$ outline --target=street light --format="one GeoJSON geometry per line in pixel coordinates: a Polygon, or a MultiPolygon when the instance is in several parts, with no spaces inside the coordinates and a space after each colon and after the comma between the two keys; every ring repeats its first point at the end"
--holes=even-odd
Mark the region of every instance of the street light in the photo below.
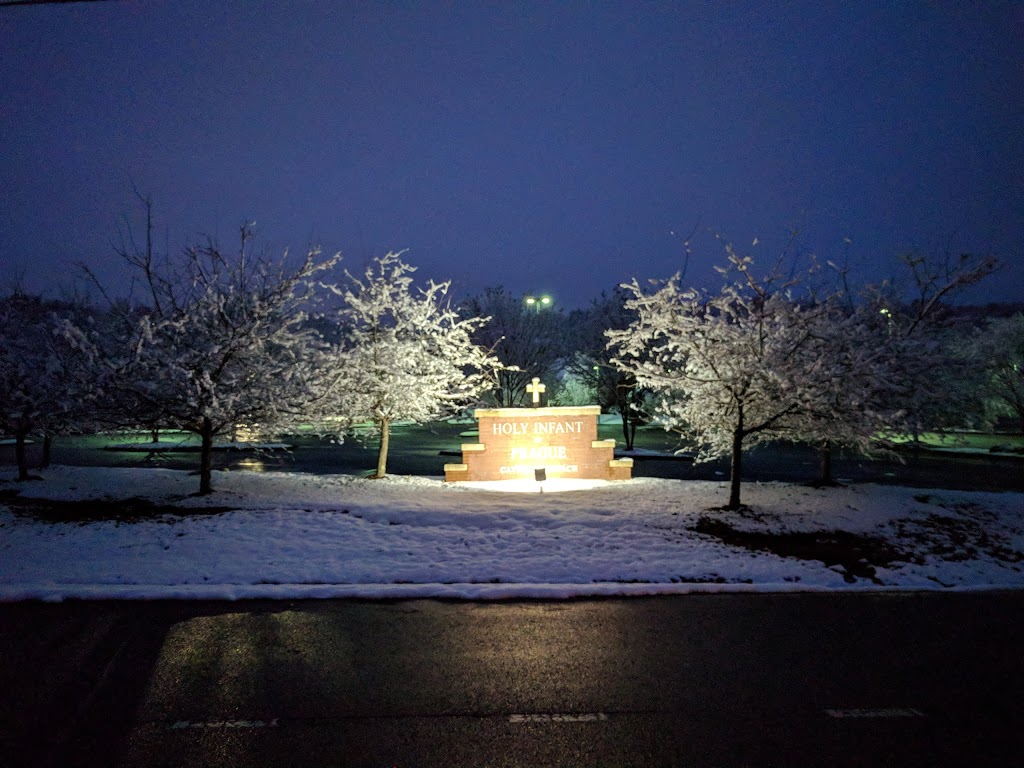
{"type": "Polygon", "coordinates": [[[528,295],[524,297],[524,302],[528,308],[533,310],[538,313],[543,309],[551,306],[552,302],[552,298],[549,295],[533,296],[528,295]]]}

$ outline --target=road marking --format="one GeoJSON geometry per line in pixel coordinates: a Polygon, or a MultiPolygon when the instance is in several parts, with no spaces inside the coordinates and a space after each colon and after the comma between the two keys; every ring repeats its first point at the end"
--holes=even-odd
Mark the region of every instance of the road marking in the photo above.
{"type": "Polygon", "coordinates": [[[187,729],[249,729],[269,727],[278,727],[278,717],[268,721],[260,720],[207,721],[179,721],[170,726],[170,730],[187,729]]]}
{"type": "Polygon", "coordinates": [[[609,720],[608,715],[601,713],[582,713],[578,714],[558,713],[552,714],[513,714],[509,715],[509,723],[558,722],[576,723],[581,722],[599,722],[609,720]]]}
{"type": "Polygon", "coordinates": [[[825,711],[831,718],[913,718],[926,716],[923,712],[915,708],[901,707],[892,707],[890,708],[865,708],[843,709],[826,709],[825,711]]]}

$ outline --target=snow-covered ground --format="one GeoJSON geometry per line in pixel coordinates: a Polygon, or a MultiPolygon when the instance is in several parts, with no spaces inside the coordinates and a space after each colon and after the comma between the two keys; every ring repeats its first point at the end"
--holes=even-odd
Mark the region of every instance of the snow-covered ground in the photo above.
{"type": "Polygon", "coordinates": [[[556,494],[554,484],[545,484],[546,493],[503,493],[488,488],[447,485],[435,478],[395,477],[380,481],[346,475],[326,476],[281,473],[219,472],[213,476],[217,493],[203,499],[190,496],[198,484],[194,474],[173,470],[53,467],[42,482],[15,483],[11,471],[0,472],[0,491],[20,490],[22,497],[94,501],[88,507],[100,511],[117,499],[140,497],[181,507],[181,514],[131,521],[47,522],[27,508],[0,506],[0,600],[26,599],[179,597],[183,598],[424,597],[492,598],[675,593],[697,591],[1021,588],[1024,584],[1024,494],[963,492],[868,485],[822,490],[780,483],[744,484],[748,515],[717,511],[729,495],[726,483],[648,479],[600,484],[556,494]],[[726,544],[721,538],[693,530],[701,517],[727,522],[734,531],[777,534],[841,531],[886,544],[900,553],[884,562],[867,562],[872,577],[854,576],[845,567],[726,544]],[[205,515],[203,507],[229,508],[205,515]]]}

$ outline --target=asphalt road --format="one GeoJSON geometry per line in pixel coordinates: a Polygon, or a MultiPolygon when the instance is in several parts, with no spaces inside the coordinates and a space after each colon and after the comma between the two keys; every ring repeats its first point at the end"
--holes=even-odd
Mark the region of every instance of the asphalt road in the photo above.
{"type": "Polygon", "coordinates": [[[958,593],[707,595],[630,599],[503,603],[310,601],[282,603],[137,602],[0,605],[0,764],[7,766],[451,766],[1019,765],[1024,744],[1019,711],[1024,671],[1021,649],[1023,594],[958,593]]]}

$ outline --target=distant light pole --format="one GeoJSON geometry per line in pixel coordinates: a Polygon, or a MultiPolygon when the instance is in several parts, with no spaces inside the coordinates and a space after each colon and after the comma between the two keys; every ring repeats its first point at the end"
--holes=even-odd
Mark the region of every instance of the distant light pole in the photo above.
{"type": "Polygon", "coordinates": [[[547,294],[539,296],[534,296],[528,295],[524,297],[524,302],[528,308],[538,313],[543,309],[545,309],[551,306],[553,302],[552,298],[547,294]]]}

